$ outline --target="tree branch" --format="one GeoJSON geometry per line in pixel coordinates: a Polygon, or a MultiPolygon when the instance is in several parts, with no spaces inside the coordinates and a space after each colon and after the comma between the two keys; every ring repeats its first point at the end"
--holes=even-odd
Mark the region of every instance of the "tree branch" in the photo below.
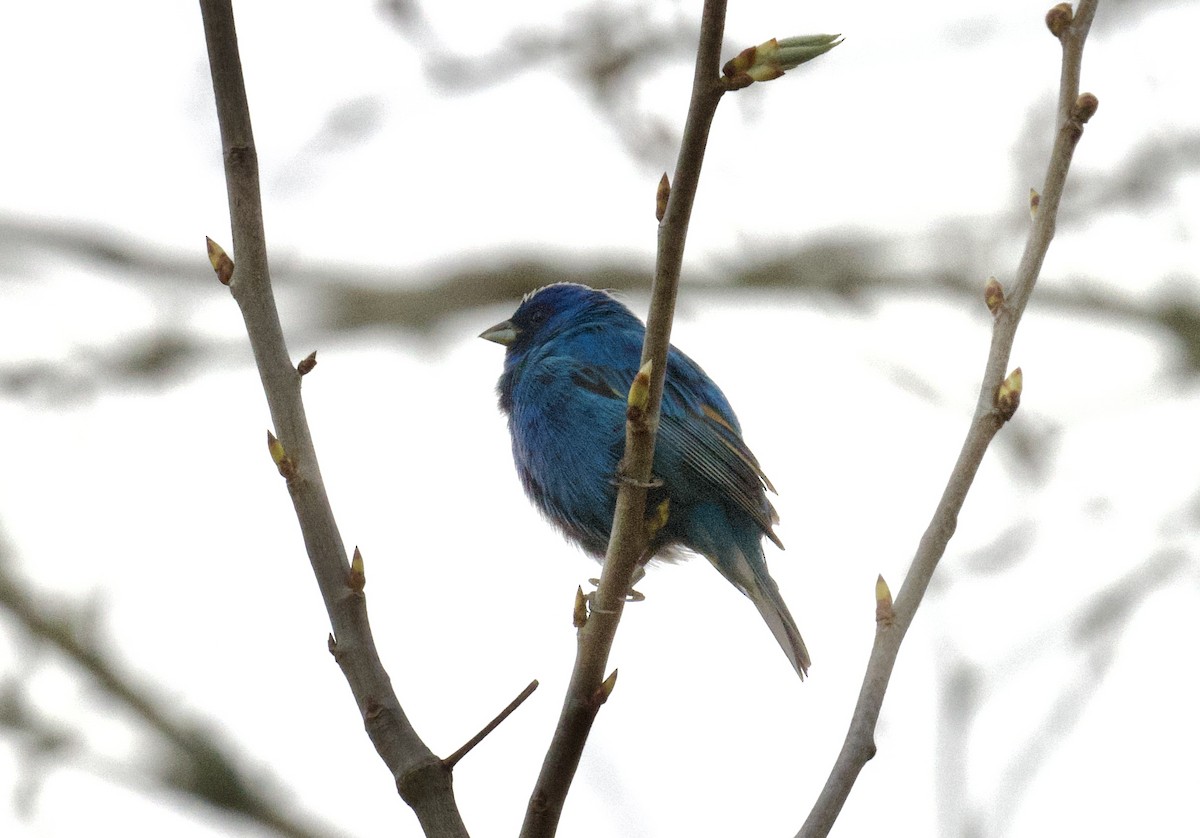
{"type": "Polygon", "coordinates": [[[672,186],[665,213],[659,227],[657,264],[642,356],[643,372],[649,363],[648,382],[640,373],[634,387],[648,388],[648,393],[632,398],[611,538],[590,613],[579,631],[577,655],[560,718],[529,803],[521,834],[525,838],[553,835],[595,717],[615,684],[615,672],[605,681],[604,672],[635,568],[647,545],[644,523],[647,488],[652,478],[652,465],[672,322],[688,226],[699,180],[709,129],[722,93],[718,72],[726,6],[725,0],[705,0],[690,103],[672,186]]]}
{"type": "Polygon", "coordinates": [[[1054,235],[1056,217],[1071,159],[1086,122],[1095,111],[1096,99],[1090,94],[1078,94],[1083,46],[1096,10],[1097,0],[1082,0],[1074,17],[1066,3],[1053,8],[1046,22],[1062,43],[1063,51],[1058,107],[1058,128],[1049,166],[1011,293],[996,300],[993,334],[974,418],[939,504],[920,542],[889,619],[881,618],[857,703],[844,744],[813,809],[798,834],[798,838],[828,835],[861,769],[875,753],[874,730],[900,646],[954,530],[967,493],[990,442],[1012,413],[998,405],[998,394],[1005,377],[1016,329],[1034,288],[1047,250],[1054,235]]]}
{"type": "Polygon", "coordinates": [[[467,834],[454,800],[450,769],[428,749],[409,723],[380,660],[369,625],[362,588],[361,561],[352,571],[323,483],[300,392],[301,376],[289,358],[270,283],[259,187],[258,165],[230,0],[200,0],[223,149],[236,264],[229,287],[241,310],[278,439],[271,452],[286,478],[309,558],[333,628],[329,646],[350,686],[371,741],[393,775],[400,794],[415,811],[427,836],[463,836],[467,834]]]}
{"type": "Polygon", "coordinates": [[[539,682],[535,679],[491,721],[467,742],[452,754],[442,761],[451,769],[520,706],[539,687],[539,682]]]}

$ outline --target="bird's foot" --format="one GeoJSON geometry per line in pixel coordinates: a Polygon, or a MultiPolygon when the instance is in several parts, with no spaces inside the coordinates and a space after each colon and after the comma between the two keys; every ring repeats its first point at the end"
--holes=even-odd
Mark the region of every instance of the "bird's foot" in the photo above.
{"type": "Polygon", "coordinates": [[[652,474],[649,481],[644,482],[633,478],[619,471],[612,482],[617,485],[626,484],[650,490],[662,487],[665,483],[662,479],[652,474]]]}
{"type": "MultiPolygon", "coordinates": [[[[633,589],[633,585],[640,581],[647,574],[642,564],[635,567],[630,583],[630,589],[626,596],[626,602],[640,602],[645,600],[645,595],[633,589]]],[[[595,590],[587,595],[589,606],[594,605],[595,590]]],[[[598,578],[589,578],[588,582],[592,585],[598,588],[600,581],[598,578]]]]}

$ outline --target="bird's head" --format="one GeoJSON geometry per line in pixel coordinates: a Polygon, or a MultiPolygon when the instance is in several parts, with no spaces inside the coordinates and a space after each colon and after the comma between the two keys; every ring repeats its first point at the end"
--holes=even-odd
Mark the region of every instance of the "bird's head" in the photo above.
{"type": "Polygon", "coordinates": [[[618,311],[629,317],[627,308],[607,293],[576,283],[556,283],[536,290],[527,295],[511,318],[495,325],[481,333],[479,337],[506,346],[509,356],[520,355],[530,348],[538,346],[569,329],[585,326],[590,322],[602,323],[605,311],[618,311]]]}

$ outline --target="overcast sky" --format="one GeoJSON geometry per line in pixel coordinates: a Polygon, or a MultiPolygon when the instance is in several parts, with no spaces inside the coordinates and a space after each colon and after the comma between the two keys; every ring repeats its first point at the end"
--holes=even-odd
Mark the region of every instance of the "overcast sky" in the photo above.
{"type": "MultiPolygon", "coordinates": [[[[844,811],[837,833],[962,834],[973,818],[982,835],[1180,834],[1200,775],[1190,645],[1196,602],[1197,393],[1164,333],[1039,308],[1035,295],[1012,357],[1026,372],[1022,409],[1004,435],[1036,441],[1034,461],[1003,439],[985,460],[934,590],[904,646],[878,731],[879,748],[844,811]],[[1162,573],[1111,630],[1072,635],[1095,596],[1152,560],[1162,573]],[[978,685],[980,703],[964,710],[954,677],[978,685]],[[947,741],[945,722],[966,713],[966,739],[947,741]]],[[[627,610],[612,658],[622,679],[599,719],[563,818],[563,836],[791,835],[802,821],[841,743],[874,631],[874,578],[898,586],[966,431],[987,349],[990,319],[983,305],[881,293],[863,309],[809,296],[690,292],[685,280],[674,339],[722,385],[779,496],[785,552],[766,556],[813,653],[812,679],[800,685],[753,609],[701,559],[653,571],[639,586],[648,599],[627,610]]],[[[268,417],[247,350],[165,384],[95,388],[70,398],[0,393],[0,521],[20,572],[43,593],[93,602],[98,632],[126,665],[277,777],[298,810],[356,837],[420,833],[363,733],[347,689],[324,648],[328,628],[286,495],[262,445],[268,417]]],[[[542,689],[455,770],[456,794],[474,836],[514,835],[556,718],[574,651],[571,598],[597,567],[558,537],[521,496],[493,391],[503,352],[474,336],[511,312],[512,305],[463,311],[430,338],[380,329],[289,349],[321,357],[303,392],[343,537],[365,551],[371,621],[402,704],[436,753],[450,754],[536,676],[542,689]]],[[[496,253],[547,252],[569,258],[653,253],[653,187],[673,159],[636,163],[556,64],[459,96],[428,84],[416,49],[367,3],[238,3],[238,23],[262,172],[273,263],[417,270],[496,253]]],[[[939,224],[979,224],[978,238],[1020,221],[1048,151],[1059,50],[1041,21],[1049,2],[732,4],[727,40],[744,45],[787,34],[844,32],[844,45],[783,79],[727,97],[717,116],[689,243],[689,267],[714,273],[726,259],[853,229],[914,237],[904,269],[934,261],[939,224]],[[1015,149],[1043,125],[1037,167],[1014,173],[1015,149]]],[[[5,131],[0,140],[0,216],[90,231],[198,260],[197,291],[132,287],[119,266],[62,257],[1,269],[0,363],[80,361],[171,323],[217,341],[242,335],[237,308],[204,267],[203,236],[230,244],[220,153],[198,9],[193,3],[25,3],[0,30],[5,131]]],[[[84,726],[95,757],[49,773],[24,820],[9,803],[30,774],[17,740],[0,738],[0,834],[54,836],[122,832],[198,836],[259,833],[128,784],[110,767],[146,745],[85,681],[10,626],[0,633],[0,675],[24,680],[42,712],[84,726]]],[[[1200,4],[1143,14],[1104,3],[1084,60],[1084,84],[1101,102],[1080,146],[1072,179],[1119,182],[1122,162],[1148,142],[1196,131],[1194,38],[1200,4]]],[[[1195,299],[1200,191],[1195,166],[1149,204],[1064,228],[1047,261],[1042,282],[1063,290],[1084,279],[1120,298],[1148,300],[1170,286],[1195,299]]],[[[488,54],[514,21],[559,20],[563,4],[489,5],[448,0],[428,9],[430,31],[465,54],[488,54]]],[[[682,118],[691,69],[677,63],[641,87],[640,108],[673,122],[682,118]]],[[[975,274],[1011,277],[1020,245],[1003,238],[975,274]]],[[[283,296],[285,325],[305,321],[303,294],[283,296]]],[[[644,316],[644,293],[625,297],[644,316]]]]}

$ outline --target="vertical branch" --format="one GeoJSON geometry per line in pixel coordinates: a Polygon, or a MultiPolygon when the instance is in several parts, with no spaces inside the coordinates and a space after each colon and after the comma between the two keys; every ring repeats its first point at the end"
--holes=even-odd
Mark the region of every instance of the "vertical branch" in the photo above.
{"type": "Polygon", "coordinates": [[[995,317],[992,339],[975,414],[942,496],[920,543],[893,608],[886,587],[882,586],[876,636],[852,720],[842,748],[815,805],[798,834],[798,838],[828,835],[861,769],[875,754],[874,730],[899,649],[955,528],[960,511],[989,443],[1015,410],[1021,389],[1005,376],[1017,327],[1028,302],[1055,231],[1056,216],[1073,153],[1087,122],[1095,111],[1098,102],[1092,94],[1078,92],[1083,49],[1098,0],[1081,0],[1076,14],[1064,3],[1054,7],[1047,16],[1047,24],[1063,48],[1055,141],[1043,188],[1036,203],[1031,202],[1033,221],[1012,287],[1007,297],[998,286],[988,289],[988,304],[995,317]]]}
{"type": "Polygon", "coordinates": [[[673,316],[688,225],[697,189],[709,129],[722,93],[718,73],[726,7],[726,0],[705,0],[690,103],[672,188],[659,230],[657,263],[642,359],[649,367],[648,381],[635,382],[635,387],[648,388],[648,398],[632,397],[612,533],[592,609],[579,632],[577,656],[560,717],[529,804],[521,834],[525,838],[553,835],[595,717],[615,684],[615,672],[605,681],[604,673],[634,569],[646,546],[644,523],[647,488],[652,478],[652,466],[673,316]]]}
{"type": "Polygon", "coordinates": [[[328,646],[348,682],[372,742],[395,779],[400,794],[415,811],[427,835],[462,836],[467,835],[453,797],[450,768],[430,752],[409,723],[380,660],[369,625],[362,589],[365,579],[359,557],[351,568],[322,480],[301,397],[301,375],[289,358],[270,284],[255,147],[230,0],[200,0],[223,150],[236,263],[229,288],[241,310],[278,439],[272,438],[271,453],[287,482],[309,558],[333,628],[328,646]]]}

